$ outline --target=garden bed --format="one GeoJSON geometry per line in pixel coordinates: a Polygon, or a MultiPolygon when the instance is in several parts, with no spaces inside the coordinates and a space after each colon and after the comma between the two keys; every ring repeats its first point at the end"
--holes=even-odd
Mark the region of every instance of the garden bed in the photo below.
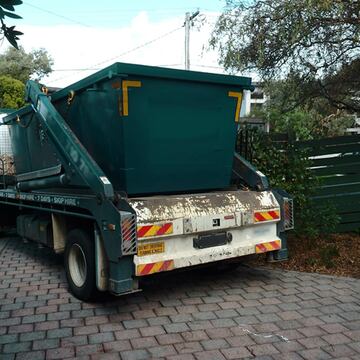
{"type": "Polygon", "coordinates": [[[360,234],[351,233],[345,234],[332,234],[310,240],[292,235],[288,238],[289,260],[287,261],[271,263],[266,262],[266,254],[247,257],[246,263],[257,266],[262,265],[289,270],[312,272],[342,276],[346,276],[360,278],[360,234]]]}

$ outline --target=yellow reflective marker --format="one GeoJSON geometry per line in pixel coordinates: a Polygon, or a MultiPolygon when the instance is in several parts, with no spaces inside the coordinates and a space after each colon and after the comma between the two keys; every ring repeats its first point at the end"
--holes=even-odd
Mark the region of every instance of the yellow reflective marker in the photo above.
{"type": "Polygon", "coordinates": [[[242,92],[237,92],[229,91],[228,94],[229,97],[232,97],[237,98],[237,102],[235,116],[235,122],[239,122],[240,112],[241,111],[242,95],[243,95],[242,92]]]}
{"type": "Polygon", "coordinates": [[[129,114],[128,92],[128,87],[136,87],[138,88],[142,86],[141,81],[129,80],[123,80],[122,83],[122,92],[123,100],[122,115],[124,116],[128,116],[129,114]]]}

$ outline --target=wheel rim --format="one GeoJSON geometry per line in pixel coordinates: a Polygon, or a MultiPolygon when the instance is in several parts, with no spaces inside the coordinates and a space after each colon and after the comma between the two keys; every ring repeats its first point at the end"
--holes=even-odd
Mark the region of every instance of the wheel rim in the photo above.
{"type": "Polygon", "coordinates": [[[77,287],[82,287],[86,281],[87,265],[85,255],[81,247],[77,244],[72,244],[69,254],[69,262],[68,260],[70,276],[73,282],[77,287]]]}

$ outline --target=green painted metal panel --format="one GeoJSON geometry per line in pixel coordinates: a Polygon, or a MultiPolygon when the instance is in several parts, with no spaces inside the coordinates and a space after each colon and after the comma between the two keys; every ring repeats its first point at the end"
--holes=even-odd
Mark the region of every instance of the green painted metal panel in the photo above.
{"type": "Polygon", "coordinates": [[[321,178],[321,186],[334,185],[335,185],[356,184],[360,182],[360,177],[358,174],[354,175],[344,175],[338,176],[333,174],[332,176],[324,177],[321,178]]]}
{"type": "Polygon", "coordinates": [[[332,154],[343,154],[348,153],[359,152],[360,150],[360,141],[359,143],[341,144],[334,146],[321,147],[317,148],[318,147],[307,147],[305,146],[301,148],[304,150],[306,150],[308,155],[311,156],[316,156],[332,154]]]}
{"type": "MultiPolygon", "coordinates": [[[[110,180],[116,190],[126,191],[129,195],[193,191],[226,188],[230,183],[237,124],[235,120],[237,105],[237,97],[229,96],[229,92],[241,93],[245,89],[252,89],[251,80],[247,78],[117,63],[52,95],[52,102],[83,145],[110,180]]],[[[30,122],[29,129],[14,126],[12,136],[15,147],[15,160],[17,170],[21,173],[37,170],[53,166],[59,163],[51,144],[42,133],[37,119],[31,121],[31,112],[25,109],[22,116],[24,124],[30,122]]]]}
{"type": "Polygon", "coordinates": [[[355,174],[360,174],[360,163],[356,164],[348,164],[333,166],[329,166],[320,168],[312,169],[312,172],[317,176],[324,176],[338,174],[346,174],[350,175],[355,174]]]}
{"type": "Polygon", "coordinates": [[[360,220],[359,222],[347,223],[339,224],[337,227],[337,231],[340,232],[346,232],[359,231],[360,227],[360,220]]]}
{"type": "Polygon", "coordinates": [[[305,147],[315,147],[317,148],[327,146],[338,146],[342,144],[359,144],[360,140],[360,137],[357,135],[348,135],[346,136],[342,136],[327,138],[312,140],[302,141],[298,141],[296,142],[296,146],[300,148],[305,147]]]}
{"type": "Polygon", "coordinates": [[[340,184],[336,186],[324,187],[319,188],[316,192],[317,196],[328,195],[336,195],[349,193],[360,192],[360,182],[356,183],[350,184],[340,184]]]}
{"type": "Polygon", "coordinates": [[[360,164],[360,151],[359,153],[354,155],[353,153],[339,156],[333,157],[320,158],[312,159],[312,166],[329,166],[333,165],[352,164],[360,164]]]}
{"type": "Polygon", "coordinates": [[[341,223],[347,223],[356,222],[354,223],[360,222],[360,208],[358,212],[346,213],[339,213],[339,215],[341,219],[341,223]]]}

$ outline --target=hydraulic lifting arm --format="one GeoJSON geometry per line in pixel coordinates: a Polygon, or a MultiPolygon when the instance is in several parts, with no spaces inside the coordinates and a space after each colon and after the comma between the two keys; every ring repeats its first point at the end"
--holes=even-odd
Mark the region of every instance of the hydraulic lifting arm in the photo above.
{"type": "Polygon", "coordinates": [[[87,186],[91,188],[96,195],[102,199],[107,199],[112,200],[114,197],[114,190],[112,185],[102,170],[92,158],[51,102],[50,98],[39,89],[39,84],[33,81],[28,81],[26,87],[26,101],[30,101],[33,110],[47,129],[47,133],[56,149],[63,165],[66,171],[66,175],[71,182],[72,175],[77,174],[87,186]]]}

